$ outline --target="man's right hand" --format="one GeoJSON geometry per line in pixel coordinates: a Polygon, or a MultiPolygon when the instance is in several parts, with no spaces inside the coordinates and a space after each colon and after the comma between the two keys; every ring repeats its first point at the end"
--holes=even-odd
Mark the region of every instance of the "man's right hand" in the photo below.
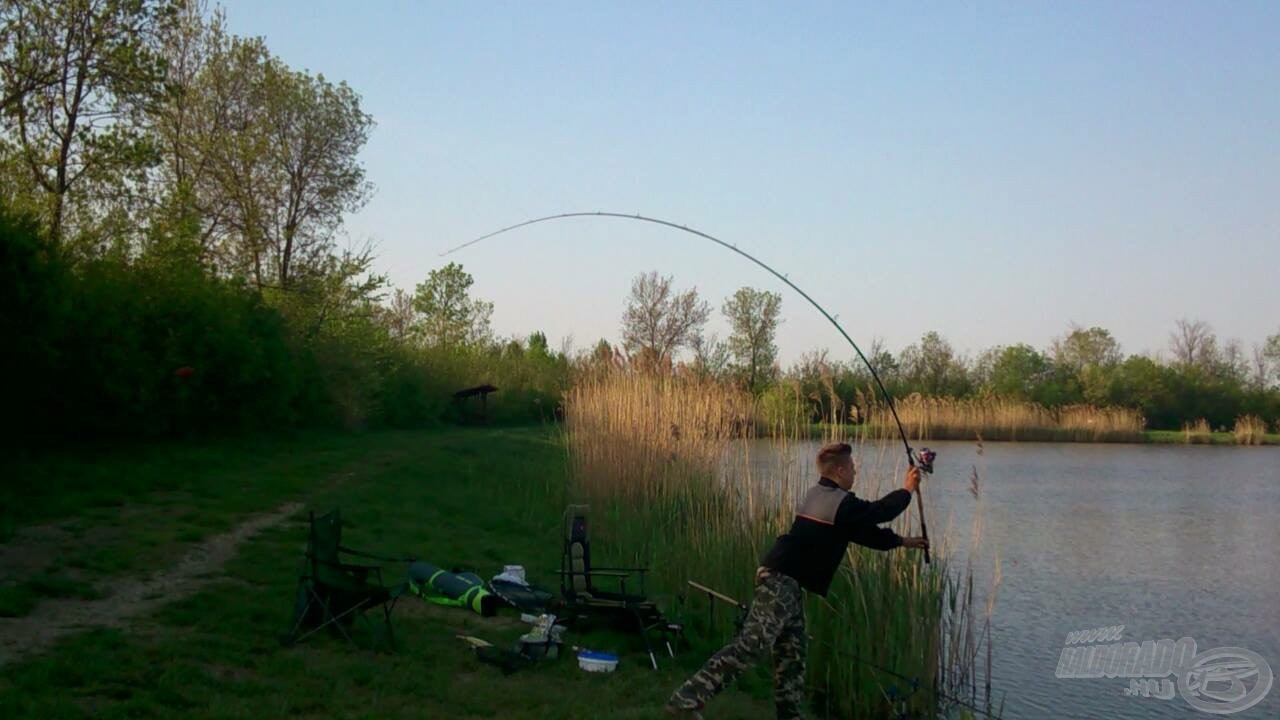
{"type": "Polygon", "coordinates": [[[907,470],[906,477],[904,484],[904,489],[913,494],[917,491],[921,476],[920,468],[912,466],[907,470]]]}
{"type": "Polygon", "coordinates": [[[908,537],[902,539],[902,547],[914,549],[929,549],[929,541],[923,537],[908,537]]]}

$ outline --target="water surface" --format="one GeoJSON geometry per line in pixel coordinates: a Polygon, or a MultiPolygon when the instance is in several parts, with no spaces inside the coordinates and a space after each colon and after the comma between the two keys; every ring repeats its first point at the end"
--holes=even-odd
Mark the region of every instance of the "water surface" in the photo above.
{"type": "MultiPolygon", "coordinates": [[[[1124,624],[1123,641],[1195,638],[1199,651],[1232,645],[1257,652],[1280,673],[1280,448],[1022,443],[987,443],[981,453],[974,443],[930,442],[939,455],[936,475],[926,479],[930,531],[936,536],[949,527],[959,565],[967,555],[973,516],[980,511],[983,522],[979,586],[990,586],[992,560],[998,553],[1003,577],[995,600],[993,686],[1005,702],[1005,718],[1133,719],[1214,717],[1190,707],[1177,693],[1172,700],[1125,696],[1128,679],[1058,679],[1055,672],[1068,632],[1124,624]],[[970,493],[970,473],[976,468],[980,478],[980,501],[970,493]]],[[[758,440],[748,447],[754,483],[766,483],[786,472],[816,480],[809,468],[817,442],[791,447],[783,457],[758,440]]],[[[869,445],[859,449],[866,485],[888,480],[897,451],[869,445]]],[[[1280,718],[1280,679],[1260,704],[1225,718],[1280,718]]]]}

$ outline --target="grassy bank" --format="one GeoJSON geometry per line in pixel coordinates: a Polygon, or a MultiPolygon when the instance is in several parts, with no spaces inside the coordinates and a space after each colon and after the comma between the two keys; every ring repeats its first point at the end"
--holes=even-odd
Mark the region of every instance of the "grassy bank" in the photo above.
{"type": "Polygon", "coordinates": [[[1225,431],[1196,434],[1189,438],[1185,431],[1175,430],[1149,430],[1144,432],[1143,442],[1154,444],[1200,444],[1236,446],[1241,445],[1264,445],[1273,446],[1280,445],[1280,434],[1271,433],[1259,436],[1249,443],[1242,443],[1234,433],[1225,431]]]}
{"type": "MultiPolygon", "coordinates": [[[[300,437],[294,440],[146,448],[24,462],[19,476],[5,472],[4,506],[11,529],[0,550],[30,549],[24,568],[7,565],[3,574],[10,587],[43,574],[63,577],[62,590],[35,582],[33,604],[71,588],[108,597],[124,579],[167,567],[208,535],[291,500],[319,510],[340,505],[350,521],[347,544],[388,553],[412,553],[446,566],[471,567],[488,576],[507,563],[524,563],[536,583],[555,586],[566,457],[556,431],[516,429],[300,437]],[[57,536],[52,553],[38,541],[57,536]]],[[[610,635],[588,636],[586,644],[624,652],[624,662],[613,676],[586,675],[567,660],[506,677],[477,661],[454,636],[465,632],[505,644],[525,630],[511,617],[486,620],[462,610],[436,608],[409,598],[394,612],[399,653],[372,653],[322,635],[297,648],[285,649],[276,642],[288,619],[305,535],[304,512],[242,544],[234,558],[195,593],[122,628],[98,628],[64,639],[47,651],[7,665],[0,676],[0,715],[7,718],[152,717],[374,717],[657,718],[668,692],[705,657],[706,646],[689,651],[654,674],[627,638],[610,635]]],[[[766,675],[755,674],[721,704],[725,717],[770,717],[766,675]]],[[[626,554],[600,537],[593,548],[599,563],[622,563],[626,554]]],[[[389,581],[404,570],[387,566],[389,581]]]]}

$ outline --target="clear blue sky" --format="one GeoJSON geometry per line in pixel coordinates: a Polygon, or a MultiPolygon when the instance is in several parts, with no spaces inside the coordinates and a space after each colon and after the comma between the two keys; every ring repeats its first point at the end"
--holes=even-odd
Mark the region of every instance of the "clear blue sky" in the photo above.
{"type": "MultiPolygon", "coordinates": [[[[387,2],[231,0],[226,5],[230,27],[240,35],[261,35],[288,64],[352,84],[379,125],[362,156],[377,196],[347,224],[352,238],[377,241],[380,268],[407,290],[444,262],[438,252],[488,231],[538,215],[575,210],[639,212],[688,224],[732,241],[780,268],[839,316],[857,341],[881,336],[894,350],[935,328],[965,352],[1019,340],[1043,346],[1073,323],[1109,327],[1129,352],[1163,349],[1175,318],[1192,316],[1250,344],[1280,329],[1280,9],[1276,2],[934,4],[387,2]]],[[[477,294],[495,302],[494,329],[504,335],[540,329],[584,347],[602,336],[615,340],[630,277],[651,269],[672,275],[716,304],[742,284],[784,291],[783,359],[823,345],[844,356],[836,334],[773,279],[734,255],[686,235],[638,223],[592,219],[546,224],[484,243],[453,257],[475,275],[477,294]]],[[[726,332],[718,311],[710,330],[726,332]]]]}

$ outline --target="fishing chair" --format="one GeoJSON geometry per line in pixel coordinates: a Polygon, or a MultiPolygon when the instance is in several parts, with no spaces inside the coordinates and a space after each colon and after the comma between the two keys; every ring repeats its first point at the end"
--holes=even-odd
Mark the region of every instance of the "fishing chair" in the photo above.
{"type": "Polygon", "coordinates": [[[398,599],[407,591],[407,582],[390,588],[383,583],[380,566],[343,562],[345,556],[397,562],[411,559],[379,556],[350,549],[341,544],[342,521],[338,509],[318,517],[313,512],[309,514],[309,535],[302,571],[298,583],[292,627],[281,642],[289,647],[325,628],[355,644],[349,630],[358,617],[374,636],[374,623],[365,612],[380,608],[388,649],[394,649],[395,643],[390,617],[398,599]]]}
{"type": "Polygon", "coordinates": [[[674,657],[673,641],[677,646],[684,630],[681,624],[668,621],[654,602],[647,597],[645,585],[648,568],[597,567],[592,564],[587,517],[588,505],[569,505],[562,518],[564,528],[562,561],[559,573],[561,580],[560,616],[570,621],[607,620],[616,626],[640,633],[653,668],[657,669],[658,665],[651,641],[651,634],[661,635],[669,656],[674,657]],[[616,583],[617,591],[600,589],[595,582],[600,579],[616,583]]]}

